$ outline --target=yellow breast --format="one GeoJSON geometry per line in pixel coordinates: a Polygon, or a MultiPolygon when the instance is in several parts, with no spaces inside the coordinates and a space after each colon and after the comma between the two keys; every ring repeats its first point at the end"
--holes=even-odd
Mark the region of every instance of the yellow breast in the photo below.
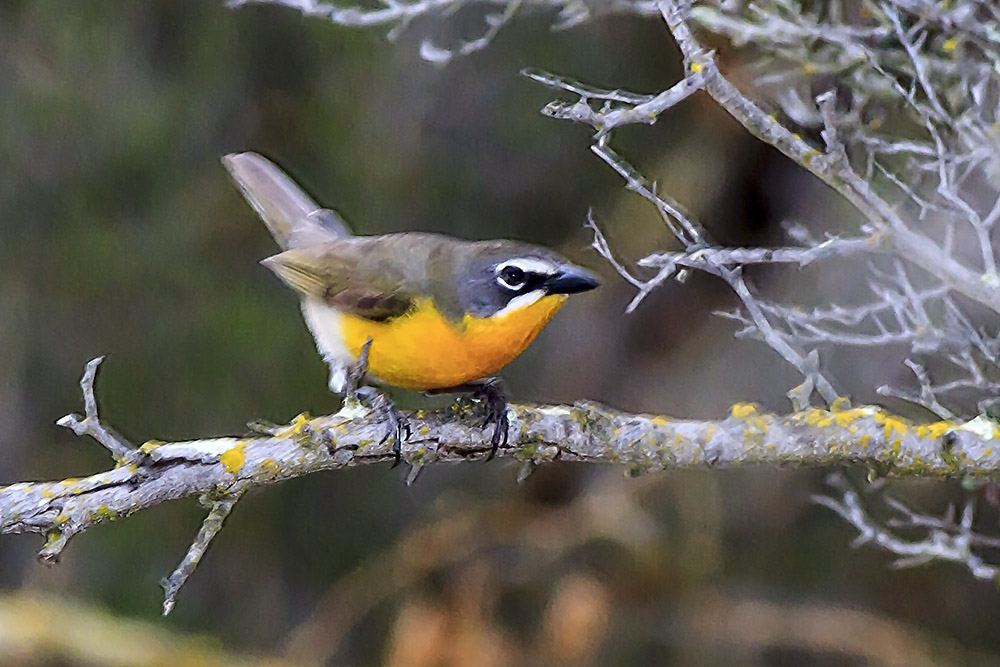
{"type": "Polygon", "coordinates": [[[478,319],[467,314],[460,323],[452,323],[439,312],[430,298],[420,300],[411,313],[386,322],[375,322],[347,315],[341,317],[341,335],[350,353],[356,357],[369,337],[373,341],[369,355],[369,373],[394,386],[419,390],[439,389],[457,386],[492,374],[522,353],[566,300],[564,295],[548,295],[527,306],[499,316],[478,319]]]}

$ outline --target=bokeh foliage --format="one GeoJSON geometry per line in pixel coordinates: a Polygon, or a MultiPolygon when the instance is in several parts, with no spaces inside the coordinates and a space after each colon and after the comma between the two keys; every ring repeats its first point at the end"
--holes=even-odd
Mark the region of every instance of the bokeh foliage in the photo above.
{"type": "MultiPolygon", "coordinates": [[[[253,149],[279,161],[321,201],[338,209],[363,234],[422,228],[476,238],[507,236],[554,245],[584,264],[600,266],[582,226],[588,207],[597,207],[621,247],[638,254],[666,238],[662,229],[590,154],[585,132],[538,115],[550,94],[517,74],[525,66],[572,72],[638,90],[661,90],[679,73],[665,28],[655,20],[611,16],[566,32],[551,32],[544,16],[520,17],[486,50],[437,69],[417,58],[420,24],[391,44],[376,30],[344,30],[277,8],[226,9],[222,1],[75,2],[5,0],[0,12],[0,483],[81,474],[107,466],[105,451],[54,427],[53,419],[78,408],[77,379],[88,358],[108,353],[99,388],[105,417],[134,441],[242,432],[248,419],[290,420],[297,412],[332,410],[336,404],[292,296],[255,262],[273,252],[271,241],[232,187],[217,159],[226,152],[253,149]]],[[[409,489],[395,470],[361,469],[297,480],[244,500],[185,590],[171,619],[160,622],[158,579],[178,561],[202,516],[196,502],[173,503],[78,537],[55,570],[34,564],[30,537],[0,540],[0,588],[79,598],[176,630],[204,632],[243,652],[323,655],[301,633],[319,626],[346,638],[334,658],[356,664],[420,654],[417,639],[439,636],[470,655],[629,664],[645,659],[698,665],[698,656],[740,654],[720,632],[699,651],[684,640],[697,611],[724,616],[730,596],[781,603],[856,606],[986,650],[1000,650],[989,612],[997,608],[996,593],[945,569],[886,574],[884,557],[846,549],[849,530],[808,503],[820,473],[753,471],[679,473],[626,481],[619,470],[553,466],[516,487],[513,469],[496,464],[429,470],[409,489]],[[399,581],[369,608],[360,587],[399,581]],[[573,638],[600,637],[583,655],[573,654],[573,638]],[[356,602],[354,625],[328,629],[323,619],[344,620],[356,602]],[[445,531],[433,549],[419,539],[445,531]],[[472,541],[463,558],[448,558],[472,541]],[[318,625],[300,627],[315,612],[318,625]]],[[[779,408],[790,377],[763,348],[731,340],[732,326],[707,314],[727,304],[723,290],[700,278],[657,294],[634,316],[621,314],[629,292],[607,270],[602,292],[571,304],[505,376],[519,399],[558,402],[589,398],[630,409],[718,417],[733,402],[750,398],[779,408]]],[[[695,99],[655,127],[623,131],[629,150],[730,243],[767,242],[783,215],[824,209],[826,193],[695,99]]],[[[899,640],[935,644],[936,639],[904,632],[899,640]]],[[[916,488],[912,493],[935,499],[947,490],[916,488]]],[[[423,405],[422,397],[400,394],[403,405],[423,405]]]]}

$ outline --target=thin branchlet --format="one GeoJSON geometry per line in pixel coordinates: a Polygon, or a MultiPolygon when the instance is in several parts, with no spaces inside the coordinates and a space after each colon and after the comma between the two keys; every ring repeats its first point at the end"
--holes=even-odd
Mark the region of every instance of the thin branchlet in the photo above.
{"type": "Polygon", "coordinates": [[[322,19],[341,26],[358,28],[375,27],[387,28],[390,41],[396,39],[417,20],[437,19],[441,23],[456,12],[467,7],[483,10],[483,28],[478,36],[443,45],[436,38],[425,37],[421,40],[419,54],[424,61],[438,65],[446,64],[456,57],[466,56],[488,47],[500,32],[519,13],[528,9],[550,16],[555,12],[552,28],[556,30],[567,29],[590,21],[597,16],[608,14],[632,14],[642,16],[655,16],[658,12],[656,0],[608,0],[599,4],[573,0],[382,0],[374,6],[357,3],[330,3],[313,0],[229,0],[227,5],[233,9],[248,5],[274,5],[296,10],[307,16],[322,19]]]}

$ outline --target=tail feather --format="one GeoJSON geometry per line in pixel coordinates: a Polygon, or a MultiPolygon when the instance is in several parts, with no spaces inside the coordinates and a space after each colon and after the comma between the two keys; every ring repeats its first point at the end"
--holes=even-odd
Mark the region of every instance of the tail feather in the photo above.
{"type": "Polygon", "coordinates": [[[295,182],[276,165],[261,155],[251,152],[228,154],[221,160],[245,198],[265,223],[276,242],[284,249],[302,247],[335,240],[351,234],[349,227],[335,211],[322,208],[303,191],[295,182]]]}

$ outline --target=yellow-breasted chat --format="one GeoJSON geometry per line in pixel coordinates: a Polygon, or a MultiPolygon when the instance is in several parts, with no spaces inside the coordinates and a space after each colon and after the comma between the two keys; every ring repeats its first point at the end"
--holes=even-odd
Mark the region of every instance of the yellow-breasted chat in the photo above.
{"type": "Polygon", "coordinates": [[[358,386],[364,373],[387,385],[427,392],[472,392],[487,404],[487,424],[494,424],[491,457],[507,438],[508,423],[502,385],[490,376],[523,352],[570,295],[598,287],[596,277],[548,248],[507,240],[468,241],[439,234],[412,232],[356,237],[336,212],[320,207],[276,165],[254,152],[225,155],[223,162],[245,198],[257,212],[283,251],[261,262],[300,295],[304,318],[330,371],[329,389],[338,394],[356,396],[388,420],[398,461],[401,441],[410,429],[386,397],[369,386],[358,386]]]}

